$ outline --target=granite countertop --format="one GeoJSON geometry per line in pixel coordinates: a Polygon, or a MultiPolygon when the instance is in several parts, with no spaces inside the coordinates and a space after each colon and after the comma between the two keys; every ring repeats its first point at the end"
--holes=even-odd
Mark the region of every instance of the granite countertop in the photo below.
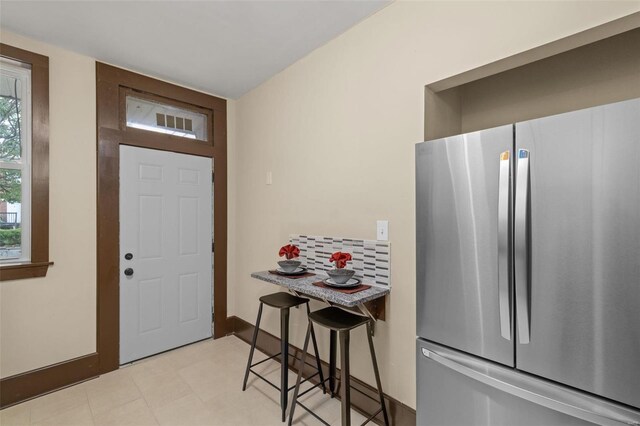
{"type": "MultiPolygon", "coordinates": [[[[382,297],[390,292],[389,288],[374,286],[368,289],[352,294],[347,294],[325,288],[314,286],[313,283],[329,278],[325,274],[317,273],[313,276],[294,279],[270,273],[269,271],[253,272],[251,277],[270,283],[282,286],[295,291],[300,294],[304,294],[322,299],[335,304],[347,307],[354,307],[360,304],[382,297]]],[[[365,280],[362,284],[368,284],[365,280]]]]}

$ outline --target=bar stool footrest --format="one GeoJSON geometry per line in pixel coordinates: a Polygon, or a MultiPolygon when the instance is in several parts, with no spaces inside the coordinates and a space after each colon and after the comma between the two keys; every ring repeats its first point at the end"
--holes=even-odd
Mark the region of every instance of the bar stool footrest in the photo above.
{"type": "MultiPolygon", "coordinates": [[[[298,395],[298,398],[302,396],[316,388],[321,388],[321,384],[322,385],[328,381],[330,379],[326,378],[328,379],[324,379],[323,381],[316,384],[315,384],[308,389],[298,395]]],[[[289,391],[295,388],[295,385],[290,388],[289,387],[289,391]]],[[[307,380],[301,382],[301,385],[306,381],[309,379],[305,379],[307,380]]],[[[318,374],[317,372],[314,376],[318,374]]]]}
{"type": "MultiPolygon", "coordinates": [[[[273,359],[281,355],[281,352],[278,353],[260,361],[251,365],[251,368],[273,359]]],[[[301,358],[295,356],[295,354],[289,354],[288,356],[299,362],[301,362],[301,358]]],[[[314,368],[316,368],[316,366],[312,364],[305,362],[305,365],[314,368]]]]}
{"type": "MultiPolygon", "coordinates": [[[[279,391],[280,391],[280,387],[276,385],[272,382],[250,368],[249,371],[279,391]]],[[[313,389],[320,386],[328,380],[328,378],[321,382],[315,384],[300,395],[301,396],[313,389]]],[[[317,372],[302,381],[301,384],[320,374],[317,372]]],[[[296,387],[294,385],[286,389],[288,393],[289,392],[296,387]]]]}
{"type": "Polygon", "coordinates": [[[309,413],[319,421],[326,426],[332,426],[308,408],[302,403],[301,402],[297,402],[296,404],[303,408],[303,409],[309,413]]]}
{"type": "Polygon", "coordinates": [[[249,369],[249,371],[273,387],[279,391],[280,391],[280,387],[277,386],[273,383],[258,373],[254,371],[251,369],[249,369]]]}
{"type": "Polygon", "coordinates": [[[281,354],[281,352],[280,352],[276,354],[260,361],[251,365],[250,364],[250,368],[252,368],[263,363],[272,359],[273,359],[281,354]]]}
{"type": "Polygon", "coordinates": [[[363,426],[367,424],[375,418],[378,414],[382,412],[382,408],[380,408],[373,414],[364,421],[360,426],[363,426]]]}
{"type": "MultiPolygon", "coordinates": [[[[301,385],[302,384],[308,381],[312,378],[319,375],[319,373],[317,372],[315,373],[301,381],[301,385]]],[[[295,384],[287,389],[287,391],[290,391],[295,388],[295,384]]],[[[312,388],[313,388],[321,384],[321,383],[318,384],[313,386],[312,388]]]]}

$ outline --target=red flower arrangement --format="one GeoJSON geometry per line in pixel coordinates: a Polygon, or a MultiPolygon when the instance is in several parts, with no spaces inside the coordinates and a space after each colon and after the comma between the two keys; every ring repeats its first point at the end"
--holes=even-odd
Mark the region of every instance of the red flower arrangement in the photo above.
{"type": "Polygon", "coordinates": [[[333,253],[329,260],[331,262],[335,262],[335,265],[337,269],[341,269],[346,267],[347,262],[352,260],[352,256],[350,253],[336,252],[334,253],[333,253]]]}
{"type": "Polygon", "coordinates": [[[298,247],[294,245],[290,244],[288,244],[280,248],[279,255],[280,257],[285,256],[287,260],[290,260],[299,257],[300,251],[298,247]]]}

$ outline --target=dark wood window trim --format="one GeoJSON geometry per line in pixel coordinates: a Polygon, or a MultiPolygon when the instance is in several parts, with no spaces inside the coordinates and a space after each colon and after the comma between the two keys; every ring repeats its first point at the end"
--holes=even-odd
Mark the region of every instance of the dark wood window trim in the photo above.
{"type": "Polygon", "coordinates": [[[178,86],[98,62],[96,66],[97,96],[97,349],[100,374],[119,368],[119,216],[119,146],[122,144],[203,156],[213,158],[215,163],[214,200],[214,265],[214,339],[227,335],[227,199],[226,100],[178,86]],[[206,111],[209,117],[209,131],[208,142],[191,140],[174,136],[126,127],[126,105],[124,97],[128,93],[133,93],[183,108],[187,107],[199,112],[206,111]]]}
{"type": "Polygon", "coordinates": [[[0,43],[0,56],[30,65],[31,70],[32,120],[31,163],[31,261],[0,266],[0,281],[4,281],[46,276],[48,267],[54,263],[49,261],[49,58],[45,56],[0,43]]]}

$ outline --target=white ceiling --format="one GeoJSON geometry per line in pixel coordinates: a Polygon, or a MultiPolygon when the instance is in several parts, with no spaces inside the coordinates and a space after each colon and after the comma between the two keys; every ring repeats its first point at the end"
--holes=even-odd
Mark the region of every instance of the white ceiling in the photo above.
{"type": "Polygon", "coordinates": [[[0,12],[0,24],[2,28],[94,57],[99,60],[229,98],[238,98],[310,52],[387,5],[388,0],[330,1],[305,0],[293,1],[14,1],[2,0],[0,12]]]}

